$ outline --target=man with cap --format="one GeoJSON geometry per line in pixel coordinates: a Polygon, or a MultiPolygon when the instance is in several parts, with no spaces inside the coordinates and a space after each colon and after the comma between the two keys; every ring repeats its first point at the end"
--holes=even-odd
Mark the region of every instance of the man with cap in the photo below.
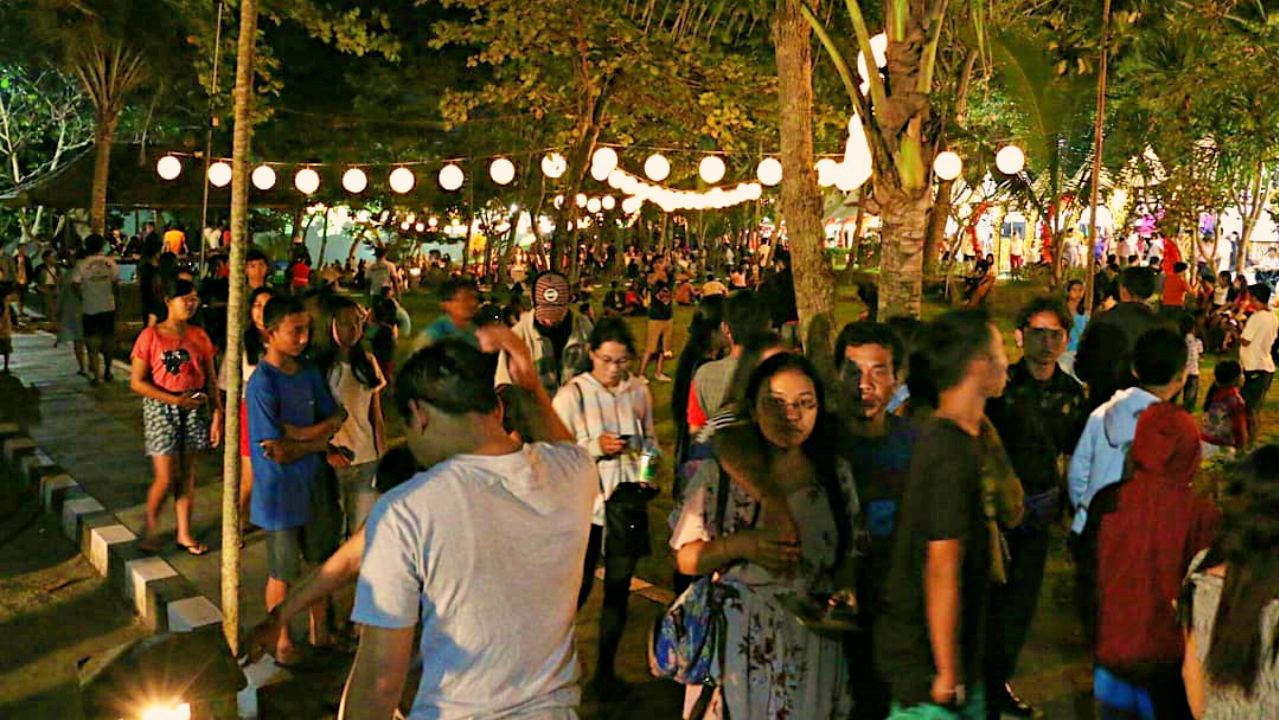
{"type": "MultiPolygon", "coordinates": [[[[590,320],[571,309],[569,284],[566,276],[553,272],[544,272],[536,278],[533,285],[533,309],[523,314],[512,329],[531,351],[533,362],[543,386],[551,396],[564,384],[581,371],[589,367],[589,349],[588,338],[593,327],[590,320]]],[[[511,383],[504,351],[499,356],[495,381],[497,385],[511,383]]]]}

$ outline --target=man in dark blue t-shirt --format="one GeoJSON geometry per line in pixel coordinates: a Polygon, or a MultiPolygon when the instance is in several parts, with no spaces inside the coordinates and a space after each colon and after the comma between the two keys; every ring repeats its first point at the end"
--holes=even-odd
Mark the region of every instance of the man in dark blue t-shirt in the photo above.
{"type": "MultiPolygon", "coordinates": [[[[273,298],[264,309],[267,350],[247,386],[245,398],[254,481],[251,511],[252,522],[266,531],[268,563],[266,605],[268,612],[285,599],[289,585],[302,575],[301,561],[320,563],[338,546],[335,500],[328,492],[322,473],[330,437],[343,425],[346,414],[335,402],[324,379],[315,367],[300,358],[309,340],[310,316],[298,300],[286,297],[273,298]]],[[[311,607],[311,643],[318,645],[326,641],[323,601],[311,607]]],[[[284,627],[274,649],[277,661],[287,665],[297,654],[284,627]]]]}

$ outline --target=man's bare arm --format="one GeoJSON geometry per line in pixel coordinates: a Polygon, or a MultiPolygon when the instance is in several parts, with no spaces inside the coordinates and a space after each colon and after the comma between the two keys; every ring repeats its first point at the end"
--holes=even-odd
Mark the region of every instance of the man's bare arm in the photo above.
{"type": "Polygon", "coordinates": [[[962,540],[951,539],[928,542],[924,571],[925,610],[929,637],[937,673],[933,683],[932,695],[933,701],[944,704],[954,700],[956,685],[960,682],[957,637],[961,608],[960,571],[964,549],[962,540]]]}
{"type": "Polygon", "coordinates": [[[388,629],[365,625],[362,629],[359,646],[343,695],[339,716],[339,720],[387,720],[391,718],[401,698],[409,666],[413,643],[414,627],[388,629]]]}

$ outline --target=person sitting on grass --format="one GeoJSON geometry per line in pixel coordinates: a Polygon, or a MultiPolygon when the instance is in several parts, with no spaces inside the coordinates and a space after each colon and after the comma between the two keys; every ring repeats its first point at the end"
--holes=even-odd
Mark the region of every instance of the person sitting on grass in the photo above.
{"type": "Polygon", "coordinates": [[[1247,420],[1247,407],[1239,389],[1243,386],[1243,372],[1239,363],[1233,360],[1225,360],[1218,363],[1214,369],[1214,385],[1209,389],[1203,409],[1204,413],[1201,425],[1201,437],[1204,457],[1209,458],[1221,452],[1234,453],[1248,446],[1249,430],[1247,420]]]}

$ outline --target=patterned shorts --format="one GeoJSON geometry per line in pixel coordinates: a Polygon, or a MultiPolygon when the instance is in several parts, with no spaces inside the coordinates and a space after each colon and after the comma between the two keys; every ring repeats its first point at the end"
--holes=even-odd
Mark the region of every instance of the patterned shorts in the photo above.
{"type": "Polygon", "coordinates": [[[183,452],[198,452],[210,449],[210,411],[206,405],[196,409],[189,409],[143,397],[143,419],[146,451],[148,456],[159,456],[174,455],[183,452]]]}

